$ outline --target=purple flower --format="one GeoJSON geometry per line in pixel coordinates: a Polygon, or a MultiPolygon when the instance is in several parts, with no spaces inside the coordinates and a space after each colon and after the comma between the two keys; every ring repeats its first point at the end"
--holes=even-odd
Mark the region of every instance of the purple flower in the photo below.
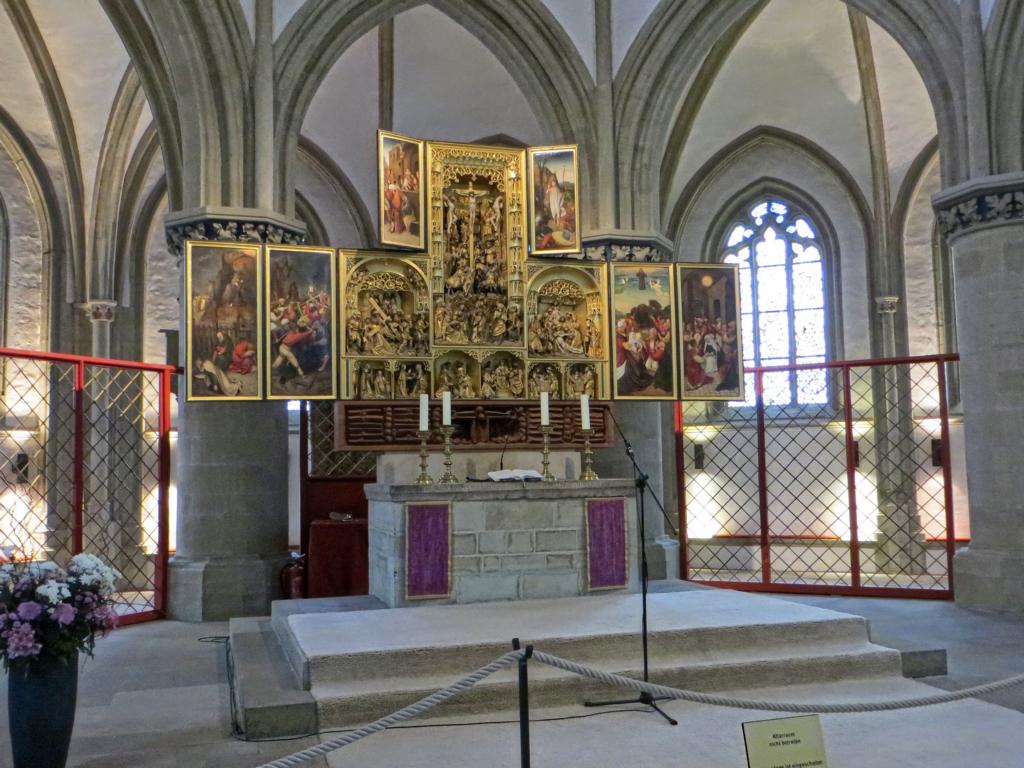
{"type": "Polygon", "coordinates": [[[66,626],[74,622],[76,614],[74,607],[67,603],[61,603],[53,609],[51,616],[59,625],[66,626]]]}
{"type": "Polygon", "coordinates": [[[3,636],[7,641],[7,651],[10,658],[34,657],[38,655],[41,649],[41,645],[35,641],[35,634],[31,624],[20,622],[15,622],[12,629],[3,631],[3,636]]]}
{"type": "Polygon", "coordinates": [[[42,611],[42,607],[38,602],[32,601],[27,601],[19,605],[17,611],[18,617],[24,621],[31,621],[37,618],[42,611]]]}

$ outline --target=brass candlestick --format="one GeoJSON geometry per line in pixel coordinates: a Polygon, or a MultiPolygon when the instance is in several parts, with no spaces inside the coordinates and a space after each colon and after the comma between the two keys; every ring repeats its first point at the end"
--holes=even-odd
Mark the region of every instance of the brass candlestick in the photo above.
{"type": "Polygon", "coordinates": [[[450,425],[440,427],[444,437],[445,471],[438,483],[447,484],[453,484],[458,482],[452,470],[452,447],[451,438],[455,429],[450,425]]]}
{"type": "Polygon", "coordinates": [[[583,471],[581,474],[580,479],[584,481],[590,481],[597,480],[598,476],[594,471],[592,466],[593,454],[591,446],[591,439],[592,429],[581,429],[584,437],[583,464],[583,471]]]}
{"type": "Polygon", "coordinates": [[[420,473],[416,480],[416,484],[425,485],[431,484],[434,482],[427,472],[428,460],[427,442],[431,433],[429,430],[421,430],[418,432],[420,440],[420,473]]]}
{"type": "Polygon", "coordinates": [[[542,459],[542,476],[544,481],[549,482],[554,481],[555,477],[550,473],[550,435],[552,428],[550,425],[540,427],[543,438],[542,459]]]}

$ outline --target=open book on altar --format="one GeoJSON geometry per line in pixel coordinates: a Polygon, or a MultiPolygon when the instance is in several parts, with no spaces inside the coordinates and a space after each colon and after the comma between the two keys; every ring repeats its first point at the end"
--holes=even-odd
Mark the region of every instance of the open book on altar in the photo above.
{"type": "Polygon", "coordinates": [[[493,481],[497,482],[506,481],[543,481],[542,475],[535,470],[529,469],[503,469],[488,472],[488,478],[493,481]]]}

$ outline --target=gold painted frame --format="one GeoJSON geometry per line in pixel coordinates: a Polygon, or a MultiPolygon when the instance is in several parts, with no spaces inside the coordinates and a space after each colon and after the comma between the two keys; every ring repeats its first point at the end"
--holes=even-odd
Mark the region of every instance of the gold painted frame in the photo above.
{"type": "MultiPolygon", "coordinates": [[[[262,246],[258,244],[190,240],[185,242],[185,287],[184,298],[186,318],[185,327],[185,384],[187,401],[262,401],[264,394],[264,354],[261,336],[263,330],[262,267],[262,246]],[[194,329],[194,316],[197,296],[193,297],[195,249],[201,249],[242,252],[253,260],[255,283],[255,337],[252,343],[255,359],[256,395],[198,395],[194,393],[194,382],[195,364],[193,359],[195,350],[194,329]]],[[[219,378],[211,369],[205,369],[212,378],[219,378]]]]}
{"type": "MultiPolygon", "coordinates": [[[[535,147],[529,147],[527,155],[528,183],[527,190],[529,207],[528,236],[528,253],[532,256],[538,256],[558,254],[580,253],[582,248],[580,223],[578,146],[573,144],[535,147]],[[556,156],[560,154],[571,155],[572,179],[573,188],[572,195],[573,217],[573,245],[556,245],[539,249],[537,241],[538,216],[543,206],[543,190],[539,201],[536,186],[537,158],[547,155],[556,156]]],[[[565,167],[568,163],[564,159],[561,164],[565,167]]],[[[565,183],[564,177],[561,183],[565,183]]]]}
{"type": "Polygon", "coordinates": [[[266,400],[333,400],[338,398],[338,348],[339,308],[337,300],[338,295],[337,264],[334,248],[287,245],[264,245],[263,250],[264,300],[263,328],[265,363],[265,382],[266,400]],[[304,396],[300,393],[273,394],[273,341],[270,327],[273,301],[271,294],[272,284],[271,254],[278,251],[292,253],[307,253],[318,254],[326,257],[329,274],[329,284],[328,288],[331,305],[330,329],[331,335],[329,353],[331,358],[330,375],[330,392],[326,394],[304,396]]]}
{"type": "MultiPolygon", "coordinates": [[[[677,293],[679,304],[679,332],[676,338],[682,343],[676,357],[679,364],[680,399],[684,401],[743,401],[745,397],[745,387],[741,321],[742,315],[738,265],[714,263],[681,263],[676,266],[677,276],[677,293]],[[689,322],[686,285],[691,280],[716,273],[729,272],[732,280],[731,296],[725,296],[726,300],[732,298],[735,329],[734,351],[736,355],[735,367],[739,387],[724,394],[688,394],[687,365],[687,341],[684,336],[685,326],[689,322]]],[[[728,305],[722,307],[722,317],[728,317],[728,305]]]]}
{"type": "MultiPolygon", "coordinates": [[[[526,284],[524,338],[527,347],[526,354],[527,368],[534,363],[550,362],[564,368],[566,390],[568,382],[568,374],[571,367],[577,365],[593,365],[597,371],[597,392],[593,400],[609,400],[610,386],[610,363],[608,355],[609,339],[608,271],[606,262],[589,262],[559,259],[537,259],[528,261],[526,284]],[[598,329],[601,333],[600,356],[596,357],[535,353],[530,350],[530,328],[535,309],[532,305],[537,284],[549,276],[557,280],[559,274],[580,273],[586,274],[596,285],[596,289],[584,295],[591,303],[595,303],[600,317],[598,329]]],[[[563,390],[563,399],[576,399],[567,397],[563,390]]]]}
{"type": "MultiPolygon", "coordinates": [[[[431,235],[427,247],[430,258],[432,307],[436,307],[437,299],[444,297],[445,251],[445,190],[450,179],[459,175],[471,175],[488,178],[489,182],[501,190],[503,196],[505,260],[507,285],[506,302],[509,307],[519,307],[525,326],[525,312],[523,291],[526,257],[524,242],[526,207],[525,203],[526,149],[446,142],[427,141],[426,146],[427,166],[429,170],[428,190],[429,194],[427,224],[431,235]]],[[[478,344],[446,341],[432,334],[433,349],[436,355],[453,348],[495,351],[502,349],[525,349],[525,332],[519,341],[494,344],[478,344]]]]}
{"type": "Polygon", "coordinates": [[[628,499],[624,497],[588,497],[583,500],[584,506],[584,534],[586,547],[587,569],[587,591],[596,592],[628,589],[631,581],[630,564],[630,539],[631,533],[629,523],[630,518],[628,506],[628,499]],[[592,501],[616,501],[620,499],[623,503],[623,513],[622,517],[624,532],[623,545],[625,582],[620,585],[613,585],[601,587],[592,586],[590,567],[591,563],[590,550],[588,504],[592,501]]]}
{"type": "Polygon", "coordinates": [[[381,244],[415,250],[424,250],[426,241],[426,194],[424,141],[388,131],[377,130],[377,184],[378,236],[381,244]],[[388,182],[385,177],[386,171],[386,157],[385,144],[390,141],[397,145],[406,144],[415,146],[418,166],[416,197],[418,208],[417,222],[419,231],[417,236],[401,238],[387,231],[389,204],[385,197],[388,182]]]}
{"type": "Polygon", "coordinates": [[[356,396],[352,372],[359,361],[409,362],[421,361],[431,368],[433,359],[438,353],[433,344],[433,327],[434,323],[432,295],[430,290],[429,259],[426,253],[352,249],[337,249],[338,299],[338,328],[335,348],[341,363],[341,385],[339,400],[363,400],[356,396]],[[428,354],[399,353],[386,359],[378,355],[350,351],[348,347],[348,322],[350,311],[348,304],[348,291],[353,271],[363,264],[377,260],[393,261],[415,269],[425,286],[424,299],[430,325],[428,354]]]}
{"type": "MultiPolygon", "coordinates": [[[[669,262],[610,262],[608,316],[612,400],[663,401],[676,400],[679,390],[678,314],[674,264],[669,262]],[[671,376],[671,388],[663,393],[633,394],[620,392],[620,381],[618,364],[620,340],[619,315],[622,305],[631,304],[621,314],[630,317],[630,310],[638,305],[633,304],[636,298],[617,302],[615,298],[627,288],[631,276],[637,276],[643,270],[645,279],[659,277],[648,273],[654,271],[663,272],[668,282],[667,295],[662,295],[660,300],[655,295],[649,298],[658,300],[662,313],[668,308],[670,321],[669,334],[671,358],[659,365],[650,387],[658,375],[666,364],[671,376]]],[[[630,339],[623,338],[623,345],[642,343],[637,336],[630,339]]],[[[645,362],[643,371],[638,371],[637,375],[645,375],[648,370],[645,362]]],[[[650,329],[644,328],[630,333],[639,334],[650,329]]],[[[648,289],[639,287],[639,277],[637,291],[648,289]]]]}
{"type": "Polygon", "coordinates": [[[453,562],[454,552],[453,505],[451,501],[424,501],[410,502],[406,501],[403,505],[405,549],[403,588],[403,600],[408,601],[445,599],[451,598],[454,566],[453,562]],[[408,591],[409,586],[408,575],[409,541],[408,530],[410,505],[441,505],[442,503],[447,507],[448,515],[448,532],[449,540],[447,570],[447,591],[442,594],[409,596],[408,591]]]}

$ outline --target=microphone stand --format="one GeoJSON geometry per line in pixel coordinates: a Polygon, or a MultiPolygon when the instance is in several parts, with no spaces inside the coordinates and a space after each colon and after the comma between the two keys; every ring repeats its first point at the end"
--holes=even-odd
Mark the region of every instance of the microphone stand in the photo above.
{"type": "MultiPolygon", "coordinates": [[[[637,461],[633,447],[624,434],[614,415],[609,409],[609,414],[624,445],[626,454],[632,464],[635,484],[635,493],[638,518],[638,532],[640,556],[640,569],[642,602],[641,633],[643,661],[643,682],[649,682],[648,586],[649,581],[648,564],[645,542],[645,499],[648,491],[671,526],[674,529],[660,500],[649,486],[649,476],[643,472],[637,461]]],[[[637,698],[603,701],[584,701],[584,707],[598,707],[631,704],[643,704],[661,716],[671,725],[675,726],[679,723],[658,706],[656,698],[646,691],[641,691],[637,698]]]]}

